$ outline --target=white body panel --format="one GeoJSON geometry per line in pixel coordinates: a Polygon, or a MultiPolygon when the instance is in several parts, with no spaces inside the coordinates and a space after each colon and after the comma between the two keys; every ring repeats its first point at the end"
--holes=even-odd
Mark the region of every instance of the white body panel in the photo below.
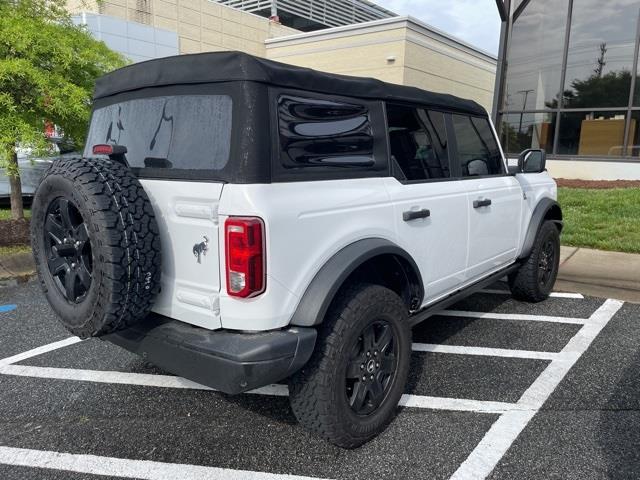
{"type": "MultiPolygon", "coordinates": [[[[221,223],[225,222],[223,216],[234,215],[260,216],[266,223],[266,264],[267,286],[263,294],[251,299],[240,299],[227,296],[224,275],[221,296],[222,326],[229,329],[258,330],[279,328],[287,325],[301,297],[315,275],[323,265],[341,249],[358,240],[366,238],[382,238],[395,241],[396,235],[392,217],[393,209],[384,185],[384,178],[282,183],[248,185],[230,184],[225,186],[220,205],[221,223]]],[[[220,258],[224,258],[223,243],[221,239],[220,258]]]]}
{"type": "Polygon", "coordinates": [[[469,216],[466,183],[461,181],[448,181],[424,183],[402,184],[394,178],[386,178],[385,182],[393,205],[393,216],[391,220],[396,230],[396,243],[411,255],[421,270],[422,279],[425,290],[424,304],[460,285],[466,280],[468,244],[468,230],[469,216]],[[403,220],[403,211],[427,209],[431,212],[428,218],[414,220],[407,222],[403,220]]]}
{"type": "Polygon", "coordinates": [[[218,253],[218,204],[223,185],[219,183],[207,183],[180,181],[148,180],[140,180],[152,203],[160,231],[162,250],[162,267],[161,290],[154,304],[153,311],[160,314],[209,329],[220,328],[220,269],[218,253]],[[193,250],[193,246],[205,241],[205,235],[208,240],[207,245],[208,251],[200,257],[200,264],[193,250]]]}
{"type": "Polygon", "coordinates": [[[468,179],[459,183],[467,183],[468,209],[470,213],[469,234],[468,278],[472,280],[484,276],[487,272],[495,270],[512,262],[516,259],[519,248],[521,233],[521,225],[520,221],[522,208],[523,198],[522,190],[517,180],[511,176],[502,176],[477,179],[468,179]],[[491,200],[491,205],[474,209],[474,201],[482,199],[491,200]]]}
{"type": "Polygon", "coordinates": [[[520,184],[523,192],[523,208],[520,221],[522,230],[522,240],[518,248],[518,256],[522,249],[524,238],[532,216],[533,212],[540,201],[544,198],[548,198],[553,200],[557,200],[557,186],[555,182],[547,172],[536,174],[519,174],[515,177],[520,184]]]}

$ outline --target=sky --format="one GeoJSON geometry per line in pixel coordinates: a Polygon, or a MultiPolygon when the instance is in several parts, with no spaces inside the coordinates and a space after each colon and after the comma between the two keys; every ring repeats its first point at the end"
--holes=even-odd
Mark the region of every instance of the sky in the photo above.
{"type": "Polygon", "coordinates": [[[449,34],[461,39],[492,54],[497,55],[500,30],[500,20],[495,0],[372,0],[377,4],[400,15],[410,15],[449,34]]]}

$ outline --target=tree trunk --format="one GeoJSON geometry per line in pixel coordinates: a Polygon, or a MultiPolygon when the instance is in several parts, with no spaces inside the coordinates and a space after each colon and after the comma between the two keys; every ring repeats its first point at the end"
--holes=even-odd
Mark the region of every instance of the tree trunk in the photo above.
{"type": "Polygon", "coordinates": [[[18,166],[18,161],[17,154],[15,151],[9,161],[9,168],[6,169],[8,175],[10,186],[10,195],[11,215],[14,220],[24,219],[23,203],[20,174],[18,166]]]}

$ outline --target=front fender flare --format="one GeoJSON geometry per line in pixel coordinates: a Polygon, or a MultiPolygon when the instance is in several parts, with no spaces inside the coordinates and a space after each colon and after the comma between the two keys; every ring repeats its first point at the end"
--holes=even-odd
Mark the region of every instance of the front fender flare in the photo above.
{"type": "MultiPolygon", "coordinates": [[[[540,228],[551,209],[557,208],[561,212],[558,202],[550,198],[545,197],[537,204],[532,215],[527,231],[524,238],[523,247],[518,259],[526,259],[530,254],[534,245],[535,239],[540,228]]],[[[563,224],[562,219],[552,219],[553,222],[557,224],[561,231],[563,224]]]]}
{"type": "Polygon", "coordinates": [[[349,275],[365,262],[370,259],[380,255],[389,254],[397,255],[407,261],[416,274],[419,283],[418,292],[420,303],[424,295],[424,289],[419,269],[412,257],[402,248],[387,240],[379,238],[370,238],[357,241],[345,247],[328,260],[318,272],[308,286],[299,303],[291,319],[290,324],[298,326],[311,326],[318,325],[322,322],[331,303],[337,292],[349,275]]]}

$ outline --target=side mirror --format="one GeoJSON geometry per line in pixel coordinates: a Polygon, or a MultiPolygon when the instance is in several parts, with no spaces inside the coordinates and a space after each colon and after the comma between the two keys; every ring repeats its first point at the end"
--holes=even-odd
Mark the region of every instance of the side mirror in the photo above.
{"type": "Polygon", "coordinates": [[[520,154],[518,160],[518,169],[520,173],[540,173],[546,170],[546,153],[544,149],[527,149],[520,154]]]}

